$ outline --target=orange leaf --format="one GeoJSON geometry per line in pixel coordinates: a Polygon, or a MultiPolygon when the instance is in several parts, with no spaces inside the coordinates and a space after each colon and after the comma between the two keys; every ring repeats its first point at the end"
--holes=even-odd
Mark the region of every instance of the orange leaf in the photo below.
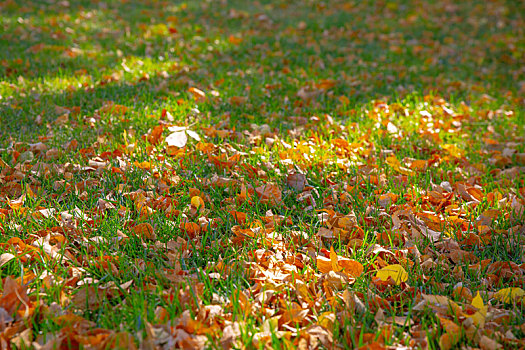
{"type": "Polygon", "coordinates": [[[153,129],[147,137],[148,142],[149,142],[154,145],[157,145],[160,141],[164,127],[163,125],[159,125],[154,128],[153,129]]]}
{"type": "Polygon", "coordinates": [[[156,235],[153,228],[151,224],[147,223],[141,223],[133,228],[134,233],[138,236],[144,239],[156,240],[156,235]]]}
{"type": "Polygon", "coordinates": [[[321,273],[326,273],[332,270],[332,264],[331,259],[326,258],[326,257],[318,255],[316,258],[317,267],[321,273]]]}
{"type": "Polygon", "coordinates": [[[184,222],[180,224],[179,228],[186,233],[191,237],[193,237],[201,233],[201,228],[198,224],[190,222],[184,222]]]}
{"type": "Polygon", "coordinates": [[[229,210],[231,211],[228,211],[234,218],[237,223],[242,225],[245,224],[246,220],[246,213],[237,211],[229,210]]]}
{"type": "Polygon", "coordinates": [[[359,262],[355,260],[349,259],[342,259],[338,261],[339,265],[343,268],[343,272],[344,272],[356,278],[360,276],[363,273],[364,269],[363,265],[359,262]]]}
{"type": "Polygon", "coordinates": [[[151,168],[151,163],[147,161],[140,162],[135,161],[134,164],[136,167],[141,169],[148,170],[151,168]]]}
{"type": "Polygon", "coordinates": [[[246,103],[247,102],[247,98],[246,97],[238,96],[232,96],[233,97],[230,97],[229,102],[232,106],[233,105],[239,106],[246,103]]]}
{"type": "Polygon", "coordinates": [[[243,39],[241,38],[239,38],[233,35],[230,35],[228,38],[228,42],[234,45],[240,45],[238,44],[242,43],[243,39]]]}
{"type": "Polygon", "coordinates": [[[338,264],[338,257],[336,252],[334,251],[333,246],[331,246],[330,253],[331,267],[333,271],[338,272],[342,270],[342,266],[341,268],[338,264]]]}
{"type": "Polygon", "coordinates": [[[188,92],[190,92],[192,94],[196,101],[200,102],[205,101],[206,97],[206,95],[203,91],[199,89],[194,87],[190,87],[188,90],[188,92]]]}

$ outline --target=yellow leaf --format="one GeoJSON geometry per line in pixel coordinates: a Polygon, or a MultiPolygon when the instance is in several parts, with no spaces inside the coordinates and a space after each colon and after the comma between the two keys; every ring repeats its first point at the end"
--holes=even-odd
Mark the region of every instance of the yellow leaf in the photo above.
{"type": "Polygon", "coordinates": [[[467,316],[472,319],[475,325],[480,328],[484,326],[485,322],[486,315],[488,310],[488,306],[485,306],[481,297],[478,290],[476,295],[473,299],[471,303],[472,306],[477,307],[478,311],[472,315],[467,316]]]}
{"type": "Polygon", "coordinates": [[[517,297],[521,297],[525,296],[525,292],[523,289],[515,287],[511,287],[509,288],[504,288],[498,291],[494,294],[494,298],[498,300],[506,303],[510,303],[514,301],[517,297]]]}
{"type": "Polygon", "coordinates": [[[412,175],[416,173],[414,171],[403,166],[402,165],[398,159],[394,156],[390,156],[386,158],[386,163],[391,166],[394,170],[404,175],[412,175]]]}
{"type": "Polygon", "coordinates": [[[479,309],[482,309],[484,306],[483,300],[480,295],[478,290],[476,295],[473,299],[471,303],[471,305],[479,309]]]}
{"type": "Polygon", "coordinates": [[[453,144],[443,144],[442,147],[448,154],[455,158],[461,158],[463,154],[463,151],[453,144]]]}
{"type": "Polygon", "coordinates": [[[394,265],[389,265],[377,271],[377,272],[376,276],[382,280],[383,281],[387,281],[390,276],[395,282],[398,286],[401,282],[404,282],[408,280],[408,274],[404,268],[401,265],[397,264],[392,264],[394,265]]]}
{"type": "Polygon", "coordinates": [[[336,317],[334,313],[332,312],[325,312],[318,316],[318,324],[323,327],[327,329],[333,329],[335,322],[336,317]]]}
{"type": "Polygon", "coordinates": [[[204,209],[205,204],[203,199],[201,197],[197,196],[193,196],[191,199],[191,203],[195,208],[200,209],[198,208],[203,207],[204,209]]]}
{"type": "Polygon", "coordinates": [[[485,316],[479,311],[472,315],[468,316],[472,319],[475,326],[478,327],[482,328],[484,326],[485,320],[485,316]]]}

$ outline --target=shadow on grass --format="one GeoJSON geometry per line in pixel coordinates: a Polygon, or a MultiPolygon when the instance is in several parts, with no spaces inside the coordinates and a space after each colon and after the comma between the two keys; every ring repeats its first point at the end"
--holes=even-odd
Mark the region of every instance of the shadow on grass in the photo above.
{"type": "MultiPolygon", "coordinates": [[[[348,96],[350,108],[358,108],[372,99],[386,97],[391,100],[416,91],[420,96],[434,90],[446,98],[468,100],[471,93],[488,93],[501,100],[520,89],[519,80],[525,78],[520,62],[524,33],[517,25],[523,17],[523,4],[501,1],[481,5],[476,2],[427,4],[423,9],[417,0],[393,4],[371,1],[358,2],[332,1],[325,5],[295,1],[255,3],[236,1],[230,3],[115,1],[98,2],[74,0],[69,2],[49,1],[28,1],[21,5],[12,1],[3,4],[2,23],[4,31],[0,38],[0,73],[4,81],[0,88],[4,101],[0,106],[3,134],[18,138],[44,131],[34,122],[37,115],[42,115],[45,123],[56,117],[52,112],[55,105],[70,107],[80,106],[83,113],[90,114],[105,101],[111,100],[134,108],[139,115],[165,100],[172,104],[185,94],[188,86],[219,90],[225,99],[219,110],[231,108],[225,98],[249,94],[252,105],[268,104],[277,111],[286,107],[287,99],[293,103],[298,99],[295,94],[304,86],[327,78],[338,82],[329,92],[334,96],[348,96]],[[142,73],[154,76],[169,64],[180,66],[168,79],[158,77],[136,84],[142,73]],[[129,67],[134,72],[124,73],[124,59],[145,68],[129,67]],[[123,76],[116,81],[100,85],[114,74],[123,76]],[[83,88],[81,76],[90,76],[83,88]],[[268,94],[267,85],[279,86],[268,94]],[[489,24],[494,18],[500,20],[495,27],[489,24]],[[160,84],[167,84],[167,89],[157,89],[160,84]]],[[[310,113],[330,113],[335,104],[334,99],[324,99],[310,113]]],[[[284,113],[294,114],[291,107],[284,113]]]]}

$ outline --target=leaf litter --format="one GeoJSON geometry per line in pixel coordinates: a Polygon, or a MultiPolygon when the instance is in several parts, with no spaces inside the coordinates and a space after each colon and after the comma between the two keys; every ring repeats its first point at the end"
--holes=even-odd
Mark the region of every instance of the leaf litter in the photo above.
{"type": "MultiPolygon", "coordinates": [[[[482,7],[445,1],[425,8],[395,4],[380,5],[335,0],[317,4],[269,4],[258,12],[217,4],[143,8],[141,14],[154,18],[129,29],[146,52],[159,49],[158,44],[180,42],[185,60],[127,56],[117,65],[123,69],[96,75],[88,66],[75,70],[75,84],[54,87],[68,96],[67,106],[30,112],[40,134],[22,141],[10,130],[0,161],[0,213],[1,253],[0,340],[10,348],[268,348],[474,348],[525,348],[524,308],[525,156],[523,129],[523,85],[511,85],[525,78],[518,59],[523,52],[523,32],[514,32],[523,16],[498,0],[482,7]],[[122,95],[109,102],[95,91],[122,85],[155,91],[155,100],[171,102],[143,113],[122,95]],[[335,22],[362,12],[366,28],[282,19],[279,11],[294,20],[311,10],[335,22]],[[470,39],[461,26],[464,11],[470,11],[465,25],[479,28],[497,13],[497,26],[470,39]],[[415,28],[423,18],[448,31],[442,39],[415,28]],[[446,62],[473,76],[464,80],[431,69],[446,62]],[[297,65],[281,45],[303,46],[306,61],[297,65]],[[368,95],[396,82],[400,99],[368,95]],[[205,13],[203,27],[192,27],[194,13],[205,13]],[[374,62],[366,58],[364,45],[377,46],[374,62]],[[399,18],[388,35],[380,24],[399,18]],[[251,87],[254,73],[269,80],[251,87]],[[505,62],[505,69],[491,61],[497,53],[505,62]],[[410,95],[413,83],[424,87],[415,97],[410,95]],[[242,23],[235,34],[227,32],[237,22],[242,23]],[[271,40],[278,30],[284,43],[271,40]],[[484,65],[484,69],[471,69],[474,61],[484,65]],[[130,314],[111,319],[121,309],[130,314]],[[78,103],[83,93],[92,101],[78,103]],[[79,131],[92,135],[91,143],[79,131]]],[[[8,113],[19,110],[49,94],[29,68],[50,58],[65,67],[81,63],[81,57],[107,57],[95,47],[82,49],[44,42],[26,48],[30,60],[1,59],[2,74],[9,83],[2,83],[0,92],[9,99],[2,108],[8,113]]],[[[97,18],[97,11],[113,14],[129,8],[124,2],[82,11],[74,22],[64,2],[57,15],[39,12],[43,20],[19,17],[17,30],[7,20],[5,38],[31,41],[32,32],[58,41],[84,29],[77,24],[97,18]]],[[[23,6],[7,1],[0,8],[39,11],[39,4],[23,6]]],[[[118,40],[109,28],[98,32],[98,40],[118,40]]]]}

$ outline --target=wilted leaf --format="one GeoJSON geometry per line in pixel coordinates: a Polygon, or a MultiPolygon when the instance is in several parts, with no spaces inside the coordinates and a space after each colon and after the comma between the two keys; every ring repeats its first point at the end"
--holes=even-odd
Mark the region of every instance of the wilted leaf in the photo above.
{"type": "Polygon", "coordinates": [[[201,228],[198,224],[189,222],[184,222],[180,224],[180,229],[186,233],[191,237],[193,237],[201,233],[201,228]]]}
{"type": "Polygon", "coordinates": [[[279,205],[283,204],[282,199],[282,195],[281,191],[277,185],[271,183],[267,183],[254,189],[259,196],[261,203],[267,203],[271,205],[279,205]]]}
{"type": "Polygon", "coordinates": [[[355,260],[349,259],[339,259],[338,264],[343,268],[343,272],[355,278],[359,277],[362,274],[364,270],[364,266],[359,262],[355,260]]]}
{"type": "Polygon", "coordinates": [[[390,156],[386,158],[386,163],[391,166],[394,170],[404,175],[412,175],[416,173],[412,170],[401,165],[400,161],[394,156],[390,156]]]}
{"type": "Polygon", "coordinates": [[[338,261],[337,253],[334,251],[333,246],[331,246],[330,251],[331,269],[336,272],[338,272],[342,270],[342,267],[339,266],[338,261]]]}
{"type": "Polygon", "coordinates": [[[453,144],[444,144],[440,146],[450,155],[455,158],[461,158],[463,155],[463,151],[453,144]]]}
{"type": "Polygon", "coordinates": [[[159,125],[155,127],[148,136],[147,138],[150,143],[155,145],[159,143],[161,139],[162,133],[164,129],[164,127],[163,125],[159,125]]]}
{"type": "Polygon", "coordinates": [[[318,255],[316,258],[317,266],[317,267],[321,273],[326,273],[332,270],[332,263],[331,259],[326,258],[326,257],[318,255]]]}

